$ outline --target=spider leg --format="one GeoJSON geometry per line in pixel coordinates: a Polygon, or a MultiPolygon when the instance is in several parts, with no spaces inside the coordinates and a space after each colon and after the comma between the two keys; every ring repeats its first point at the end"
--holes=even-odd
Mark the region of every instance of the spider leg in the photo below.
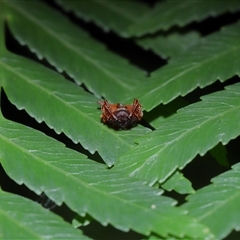
{"type": "Polygon", "coordinates": [[[105,100],[102,102],[99,101],[99,104],[101,104],[101,108],[103,113],[101,116],[102,118],[106,117],[107,119],[107,120],[111,118],[111,117],[115,119],[116,121],[117,119],[117,118],[113,113],[109,104],[107,100],[105,100]]]}

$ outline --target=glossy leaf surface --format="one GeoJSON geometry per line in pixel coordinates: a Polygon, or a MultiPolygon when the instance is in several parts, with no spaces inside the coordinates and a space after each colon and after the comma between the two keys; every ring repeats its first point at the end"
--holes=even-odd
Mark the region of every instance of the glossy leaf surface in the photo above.
{"type": "Polygon", "coordinates": [[[34,0],[30,1],[5,1],[5,14],[7,17],[7,23],[14,36],[20,43],[29,47],[32,52],[36,53],[39,59],[46,58],[50,64],[56,67],[60,73],[66,71],[68,75],[74,79],[78,84],[84,83],[90,92],[92,92],[98,97],[102,96],[106,98],[111,102],[118,102],[123,100],[127,97],[131,96],[131,91],[137,86],[141,84],[145,77],[144,72],[131,65],[124,59],[112,53],[103,45],[89,36],[88,34],[76,26],[56,11],[39,1],[34,0]]]}
{"type": "Polygon", "coordinates": [[[71,11],[78,17],[83,19],[88,22],[93,21],[105,31],[113,30],[122,35],[123,36],[128,37],[127,29],[129,25],[136,23],[139,19],[139,15],[142,16],[149,8],[140,2],[134,1],[103,1],[99,0],[95,1],[91,0],[86,1],[76,0],[78,1],[59,0],[55,0],[63,9],[67,11],[71,11]]]}
{"type": "Polygon", "coordinates": [[[197,217],[200,221],[208,225],[217,238],[218,239],[222,239],[226,237],[233,229],[239,231],[240,227],[239,210],[240,212],[240,193],[239,189],[240,183],[240,164],[238,163],[232,167],[233,169],[226,172],[212,179],[212,184],[199,190],[193,195],[187,198],[188,202],[182,206],[184,209],[188,210],[190,215],[197,217]]]}
{"type": "Polygon", "coordinates": [[[174,174],[161,185],[162,188],[168,191],[172,191],[173,190],[181,194],[191,194],[195,192],[195,191],[192,187],[192,185],[190,181],[186,178],[184,176],[181,172],[177,171],[174,174]]]}
{"type": "Polygon", "coordinates": [[[180,211],[172,206],[176,202],[169,198],[159,196],[160,192],[145,185],[140,181],[128,177],[120,172],[113,170],[106,169],[105,165],[94,162],[78,152],[65,148],[64,145],[56,141],[37,131],[1,118],[0,121],[0,156],[2,165],[10,177],[20,184],[23,183],[39,195],[43,191],[48,197],[59,205],[64,202],[74,211],[83,216],[87,213],[100,222],[104,226],[110,223],[117,228],[126,231],[132,229],[140,233],[147,235],[153,232],[165,237],[169,234],[179,236],[188,235],[194,237],[212,236],[207,228],[199,224],[194,220],[184,215],[184,211],[180,211]],[[176,216],[179,220],[179,223],[175,223],[176,216]]]}
{"type": "Polygon", "coordinates": [[[240,121],[238,121],[240,113],[240,84],[229,86],[225,90],[202,97],[202,101],[188,106],[182,109],[176,114],[169,118],[161,124],[161,128],[150,133],[138,140],[138,146],[128,152],[119,159],[119,163],[115,168],[128,173],[132,176],[147,180],[151,185],[157,181],[163,182],[166,178],[172,174],[175,169],[182,169],[188,163],[198,154],[202,156],[220,142],[224,145],[233,139],[240,135],[240,121]]]}
{"type": "Polygon", "coordinates": [[[190,47],[196,44],[200,39],[200,37],[198,33],[193,31],[194,32],[189,32],[186,34],[173,33],[168,35],[160,34],[156,36],[149,36],[142,38],[136,40],[137,43],[145,49],[147,50],[151,50],[163,58],[173,57],[178,54],[186,50],[190,47]]]}
{"type": "Polygon", "coordinates": [[[0,235],[2,239],[89,239],[80,232],[82,231],[73,228],[69,223],[63,221],[63,219],[58,216],[54,214],[50,211],[45,209],[39,204],[28,199],[10,193],[4,192],[0,189],[0,235]]]}
{"type": "Polygon", "coordinates": [[[240,23],[237,23],[222,29],[222,31],[215,33],[203,39],[199,43],[185,51],[169,61],[169,64],[159,69],[152,73],[147,85],[146,84],[141,87],[136,89],[141,102],[147,111],[149,111],[161,103],[165,104],[179,96],[183,96],[192,91],[198,87],[202,88],[218,80],[222,81],[222,82],[235,75],[240,75],[240,70],[238,62],[240,61],[240,23]]]}
{"type": "Polygon", "coordinates": [[[101,112],[99,108],[98,99],[92,95],[86,92],[77,85],[66,80],[58,74],[40,65],[23,58],[10,54],[6,54],[0,58],[0,70],[3,75],[2,81],[4,89],[10,101],[20,109],[24,109],[39,122],[44,121],[49,127],[53,129],[59,134],[63,132],[75,143],[79,143],[92,154],[97,150],[105,162],[109,165],[113,165],[117,157],[134,145],[134,140],[150,130],[139,126],[127,132],[121,131],[116,131],[103,124],[100,119],[101,112]]]}
{"type": "Polygon", "coordinates": [[[196,21],[198,22],[211,16],[212,17],[229,11],[231,12],[235,12],[240,9],[240,0],[222,0],[220,5],[218,1],[201,0],[197,1],[175,1],[169,0],[167,1],[161,2],[150,11],[144,15],[142,17],[139,21],[129,27],[129,35],[134,36],[141,36],[147,34],[156,32],[160,30],[167,30],[172,27],[178,25],[176,26],[182,27],[186,25],[191,22],[196,21]]]}

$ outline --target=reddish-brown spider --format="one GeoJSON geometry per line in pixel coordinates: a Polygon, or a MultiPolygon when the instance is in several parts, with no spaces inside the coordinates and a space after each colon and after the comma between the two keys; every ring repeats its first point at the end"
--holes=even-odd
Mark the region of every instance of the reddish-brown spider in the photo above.
{"type": "Polygon", "coordinates": [[[129,105],[124,105],[120,103],[114,104],[109,104],[107,100],[97,102],[101,105],[102,114],[101,116],[102,122],[117,130],[124,129],[129,129],[137,125],[138,121],[140,121],[143,115],[142,108],[138,100],[134,98],[133,104],[129,105]]]}

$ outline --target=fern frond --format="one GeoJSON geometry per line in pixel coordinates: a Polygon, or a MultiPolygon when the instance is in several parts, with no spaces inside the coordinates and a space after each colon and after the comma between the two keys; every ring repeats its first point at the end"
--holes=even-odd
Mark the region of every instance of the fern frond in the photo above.
{"type": "Polygon", "coordinates": [[[146,110],[149,111],[161,103],[166,104],[175,98],[180,95],[183,96],[190,92],[197,87],[204,87],[216,81],[217,80],[224,81],[233,76],[240,74],[239,62],[240,60],[240,30],[239,32],[240,23],[237,23],[230,26],[223,28],[222,31],[215,33],[204,39],[197,44],[170,60],[168,65],[152,73],[148,84],[136,89],[140,100],[146,110]]]}
{"type": "Polygon", "coordinates": [[[171,27],[176,26],[182,27],[191,22],[196,21],[198,22],[205,19],[210,16],[214,17],[220,14],[227,12],[237,12],[240,8],[239,0],[235,1],[230,0],[222,0],[220,5],[218,1],[201,0],[199,1],[173,1],[169,0],[167,1],[161,2],[150,11],[143,16],[139,21],[129,27],[128,32],[130,36],[141,36],[147,34],[156,32],[160,30],[167,30],[171,27]]]}
{"type": "Polygon", "coordinates": [[[202,156],[220,142],[224,145],[233,139],[240,135],[240,123],[239,119],[240,111],[240,84],[228,86],[225,90],[202,97],[202,101],[188,106],[182,109],[176,114],[168,118],[168,121],[162,122],[161,128],[150,133],[138,140],[138,146],[134,148],[119,159],[119,162],[116,168],[138,178],[147,180],[151,185],[157,181],[163,182],[169,176],[178,168],[181,169],[188,163],[198,154],[202,156]]]}
{"type": "Polygon", "coordinates": [[[88,22],[93,21],[105,31],[115,30],[119,34],[126,37],[128,36],[127,29],[129,25],[133,24],[138,21],[139,17],[140,16],[144,15],[148,8],[140,2],[130,1],[98,1],[100,0],[94,1],[91,0],[87,1],[77,1],[57,0],[54,1],[59,4],[65,11],[71,11],[78,17],[83,19],[88,22]]]}
{"type": "Polygon", "coordinates": [[[48,197],[59,205],[64,202],[74,211],[82,216],[87,213],[100,222],[104,226],[110,223],[117,228],[126,231],[132,229],[140,233],[147,235],[154,232],[164,237],[170,234],[176,236],[181,237],[185,235],[195,238],[211,237],[212,235],[205,226],[198,224],[195,220],[184,215],[184,211],[181,211],[173,207],[174,202],[172,199],[161,196],[159,190],[155,190],[145,185],[141,182],[133,178],[129,178],[125,175],[112,169],[106,169],[105,165],[87,159],[86,156],[64,147],[64,145],[56,141],[37,131],[16,123],[0,118],[0,153],[2,166],[10,177],[20,184],[24,183],[25,185],[38,194],[45,192],[48,197]],[[176,224],[175,218],[179,220],[176,224]]]}
{"type": "Polygon", "coordinates": [[[36,203],[24,198],[20,196],[9,193],[1,191],[0,189],[0,235],[1,239],[90,239],[83,235],[79,229],[78,230],[74,229],[71,225],[63,221],[63,219],[58,216],[54,214],[50,211],[45,209],[40,205],[36,203]]]}
{"type": "Polygon", "coordinates": [[[93,39],[85,32],[76,26],[59,13],[53,10],[45,4],[38,1],[33,0],[31,1],[8,1],[4,2],[5,8],[5,14],[7,17],[7,23],[14,36],[20,43],[29,47],[31,51],[36,53],[39,59],[46,58],[50,64],[56,67],[59,72],[65,71],[79,84],[84,83],[88,89],[98,97],[102,96],[113,102],[120,102],[128,96],[129,96],[133,89],[140,84],[141,79],[145,78],[143,72],[127,62],[126,60],[110,52],[101,44],[97,41],[93,39]]]}
{"type": "Polygon", "coordinates": [[[201,222],[207,225],[212,231],[215,235],[217,239],[222,239],[226,237],[233,229],[239,231],[240,227],[240,220],[239,216],[240,208],[240,164],[238,163],[232,167],[232,169],[212,179],[212,184],[201,189],[196,192],[196,194],[187,197],[188,202],[182,206],[182,208],[188,210],[189,214],[193,216],[198,218],[201,222]]]}
{"type": "Polygon", "coordinates": [[[47,125],[58,133],[64,132],[74,143],[80,142],[85,149],[92,153],[98,151],[102,158],[109,166],[113,165],[117,157],[132,147],[135,139],[149,131],[149,129],[139,126],[126,133],[122,131],[116,131],[107,127],[101,123],[100,118],[101,111],[98,109],[97,98],[86,92],[77,85],[65,80],[62,76],[32,61],[9,53],[0,57],[0,71],[3,76],[3,87],[10,101],[20,109],[24,109],[39,122],[44,121],[47,125]]]}

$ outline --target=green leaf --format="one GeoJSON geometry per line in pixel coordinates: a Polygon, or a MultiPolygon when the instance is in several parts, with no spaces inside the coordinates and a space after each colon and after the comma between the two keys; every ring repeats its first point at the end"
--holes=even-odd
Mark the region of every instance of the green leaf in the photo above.
{"type": "Polygon", "coordinates": [[[172,34],[164,35],[160,34],[156,36],[149,36],[142,38],[136,40],[136,42],[146,50],[151,50],[155,53],[159,55],[163,58],[173,57],[186,50],[190,47],[196,44],[200,39],[200,37],[198,33],[194,31],[193,31],[183,34],[181,34],[176,32],[170,33],[172,34]]]}
{"type": "Polygon", "coordinates": [[[69,224],[65,222],[58,216],[54,214],[50,211],[45,209],[40,205],[28,199],[10,193],[4,192],[0,189],[0,238],[3,239],[88,239],[86,236],[82,235],[80,230],[75,229],[69,224]]]}
{"type": "Polygon", "coordinates": [[[165,105],[161,104],[149,112],[145,113],[144,115],[144,119],[148,121],[151,125],[153,127],[156,129],[161,128],[161,126],[164,121],[168,121],[168,117],[169,117],[177,112],[177,110],[186,106],[190,103],[188,102],[181,97],[179,97],[177,98],[165,105]]]}
{"type": "Polygon", "coordinates": [[[23,183],[38,194],[45,192],[48,197],[59,205],[64,202],[74,211],[82,216],[87,213],[97,220],[105,226],[110,223],[115,227],[124,231],[131,229],[143,234],[148,235],[153,232],[165,237],[169,234],[180,237],[186,235],[195,238],[211,237],[212,236],[206,227],[198,224],[195,220],[184,215],[184,211],[180,211],[172,206],[174,202],[172,199],[161,196],[159,196],[160,192],[145,185],[141,182],[133,178],[129,178],[125,175],[112,169],[106,169],[103,164],[93,162],[85,156],[72,150],[66,148],[60,143],[37,131],[0,118],[0,156],[3,167],[9,176],[19,184],[23,183]],[[176,217],[180,222],[175,222],[176,217]]]}
{"type": "Polygon", "coordinates": [[[59,13],[53,10],[45,4],[38,1],[33,0],[31,1],[5,1],[4,4],[6,8],[7,23],[14,36],[20,43],[29,47],[32,52],[36,53],[39,59],[46,58],[50,64],[56,67],[59,72],[66,71],[68,75],[74,79],[78,84],[84,83],[88,89],[98,97],[102,96],[113,102],[118,102],[130,96],[133,98],[135,97],[130,95],[134,87],[138,86],[145,77],[142,71],[131,65],[124,59],[108,51],[105,46],[93,39],[85,32],[76,26],[59,13]]]}
{"type": "Polygon", "coordinates": [[[101,1],[97,0],[97,1],[90,0],[86,1],[78,0],[73,1],[63,0],[55,0],[55,2],[59,4],[65,11],[71,11],[78,17],[83,19],[88,22],[93,21],[105,31],[113,30],[126,37],[128,36],[127,29],[129,25],[133,24],[138,21],[139,17],[143,15],[146,11],[147,7],[140,2],[134,1],[101,1]]]}
{"type": "Polygon", "coordinates": [[[87,226],[91,223],[93,219],[92,220],[91,216],[87,215],[83,217],[79,215],[76,214],[73,218],[72,223],[72,225],[76,228],[83,226],[87,226]]]}
{"type": "Polygon", "coordinates": [[[188,210],[190,215],[198,218],[202,222],[209,226],[212,231],[215,235],[217,239],[223,239],[234,229],[239,232],[240,226],[240,220],[239,216],[240,208],[240,193],[239,189],[240,181],[240,164],[238,163],[232,167],[232,169],[212,179],[212,184],[201,189],[196,192],[196,194],[187,197],[188,202],[182,206],[182,208],[188,210]]]}
{"type": "MultiPolygon", "coordinates": [[[[192,191],[189,182],[182,177],[179,170],[195,159],[196,155],[207,153],[204,157],[196,157],[203,160],[202,164],[209,170],[209,152],[214,153],[218,161],[226,154],[215,147],[223,140],[223,145],[239,134],[239,93],[239,86],[233,86],[233,91],[228,90],[221,92],[218,98],[214,95],[209,96],[200,104],[192,105],[177,112],[182,106],[178,99],[200,98],[206,92],[215,92],[238,81],[240,56],[239,46],[239,23],[234,25],[240,17],[239,5],[235,8],[237,12],[216,12],[224,7],[215,3],[212,17],[206,11],[207,20],[200,23],[194,23],[194,18],[202,14],[201,1],[195,2],[196,12],[192,15],[186,10],[182,16],[190,20],[183,28],[177,26],[182,6],[193,3],[173,0],[168,12],[173,13],[164,24],[169,25],[169,30],[155,32],[142,38],[122,39],[130,24],[135,24],[159,5],[166,6],[168,1],[151,1],[151,4],[141,1],[103,1],[99,0],[79,1],[83,9],[66,9],[72,4],[76,7],[77,1],[65,1],[61,8],[55,1],[1,0],[0,5],[0,82],[2,95],[0,99],[3,115],[16,122],[34,126],[49,135],[49,128],[31,119],[23,117],[28,113],[39,122],[45,122],[58,133],[63,132],[60,136],[50,134],[80,152],[74,152],[63,145],[35,131],[14,123],[8,124],[0,119],[0,171],[0,183],[7,192],[14,192],[31,197],[24,189],[29,188],[38,194],[42,193],[58,204],[65,203],[62,207],[55,209],[60,215],[66,217],[65,210],[72,215],[66,219],[76,219],[71,224],[76,227],[81,226],[85,233],[99,229],[97,238],[104,238],[106,231],[109,239],[117,239],[119,233],[129,239],[140,234],[146,239],[208,239],[210,234],[208,226],[191,216],[172,199],[160,195],[159,189],[162,184],[165,189],[183,192],[192,191]],[[120,102],[128,105],[137,97],[145,110],[142,123],[129,131],[115,131],[102,124],[100,118],[101,111],[97,102],[103,96],[112,103],[120,102]],[[168,59],[160,69],[152,73],[161,63],[153,53],[144,51],[145,46],[168,59]],[[67,77],[63,79],[58,73],[54,74],[40,64],[49,66],[48,61],[67,77]],[[212,35],[189,38],[196,29],[212,35]],[[148,77],[130,63],[136,64],[149,72],[148,77]],[[124,13],[136,18],[129,24],[124,18],[124,13]],[[95,155],[86,156],[79,154],[86,152],[81,145],[95,155]],[[204,87],[210,84],[213,84],[202,91],[194,91],[198,86],[204,87]],[[134,172],[140,165],[142,171],[134,178],[134,172]],[[143,128],[141,124],[154,127],[155,131],[143,128]],[[212,83],[217,80],[224,81],[233,76],[227,83],[212,83]],[[103,158],[107,165],[116,165],[110,169],[104,164],[100,164],[103,158]],[[72,145],[64,134],[78,144],[72,145]],[[144,41],[142,47],[136,46],[137,41],[144,41]],[[151,5],[151,9],[143,9],[143,4],[151,5]],[[9,177],[25,187],[13,184],[9,177]],[[25,58],[12,55],[8,51],[24,56],[25,58]],[[17,110],[10,102],[27,112],[17,110]],[[42,61],[29,51],[35,52],[42,61]],[[38,64],[25,59],[35,60],[38,64]],[[81,16],[76,17],[80,11],[81,16]],[[138,9],[138,4],[143,11],[138,9]]],[[[229,162],[237,162],[239,138],[227,144],[229,162]]],[[[203,185],[204,180],[193,176],[192,181],[203,185]]],[[[228,221],[227,214],[221,214],[219,222],[228,221]]],[[[207,194],[209,202],[216,202],[214,195],[207,194]]],[[[223,212],[231,212],[234,206],[230,205],[223,212]]],[[[180,194],[164,193],[178,199],[180,194]]],[[[229,185],[222,187],[221,192],[228,191],[229,185]]],[[[196,170],[193,165],[189,164],[188,170],[196,170]]],[[[228,230],[240,228],[233,224],[228,230]]],[[[225,2],[231,9],[231,1],[225,2]]],[[[166,13],[159,12],[157,18],[166,13]]],[[[213,6],[212,1],[204,2],[213,6]]],[[[213,224],[219,219],[211,219],[213,224]]]]}
{"type": "Polygon", "coordinates": [[[233,139],[240,135],[240,123],[239,119],[240,111],[240,84],[229,86],[223,91],[218,92],[202,97],[202,101],[188,106],[182,109],[176,114],[168,118],[168,121],[164,121],[159,129],[152,132],[138,139],[138,146],[132,149],[119,159],[116,169],[127,172],[132,176],[147,180],[151,185],[158,181],[162,182],[178,168],[181,169],[188,163],[199,153],[201,157],[209,150],[215,146],[220,142],[224,145],[233,139]]]}
{"type": "Polygon", "coordinates": [[[192,185],[190,181],[186,178],[184,176],[181,172],[177,171],[174,174],[161,185],[162,188],[168,191],[172,191],[173,190],[181,194],[192,194],[196,191],[192,188],[192,185]]]}
{"type": "Polygon", "coordinates": [[[49,127],[54,129],[58,134],[63,132],[75,143],[80,142],[84,148],[93,154],[97,150],[103,159],[109,166],[113,165],[117,157],[132,147],[135,139],[149,131],[148,129],[140,126],[136,127],[129,131],[116,131],[102,124],[100,120],[100,109],[98,109],[97,98],[86,92],[77,85],[65,80],[62,76],[40,65],[21,57],[11,54],[6,54],[0,57],[0,71],[3,75],[3,87],[10,101],[20,109],[24,109],[39,122],[44,121],[49,127]]]}
{"type": "Polygon", "coordinates": [[[147,85],[146,84],[141,87],[136,89],[140,100],[146,111],[149,111],[161,103],[166,104],[175,98],[180,95],[183,96],[192,91],[198,87],[202,88],[218,80],[223,81],[237,74],[240,75],[240,68],[238,63],[240,60],[240,30],[239,32],[240,23],[237,23],[222,29],[221,31],[207,37],[194,46],[185,51],[169,61],[169,64],[152,73],[147,85]]]}
{"type": "Polygon", "coordinates": [[[210,154],[211,154],[213,158],[215,158],[217,162],[221,165],[225,167],[229,167],[229,163],[227,157],[227,151],[225,147],[226,146],[223,146],[220,142],[219,144],[214,147],[214,148],[210,150],[210,154]]]}
{"type": "Polygon", "coordinates": [[[220,5],[218,1],[201,0],[195,1],[187,1],[169,0],[167,1],[161,2],[150,11],[144,15],[134,24],[130,26],[128,32],[130,36],[142,36],[142,35],[156,32],[160,30],[167,30],[171,27],[176,26],[182,27],[194,21],[200,22],[208,17],[214,17],[220,14],[227,12],[237,12],[240,8],[239,0],[222,0],[220,5]]]}

